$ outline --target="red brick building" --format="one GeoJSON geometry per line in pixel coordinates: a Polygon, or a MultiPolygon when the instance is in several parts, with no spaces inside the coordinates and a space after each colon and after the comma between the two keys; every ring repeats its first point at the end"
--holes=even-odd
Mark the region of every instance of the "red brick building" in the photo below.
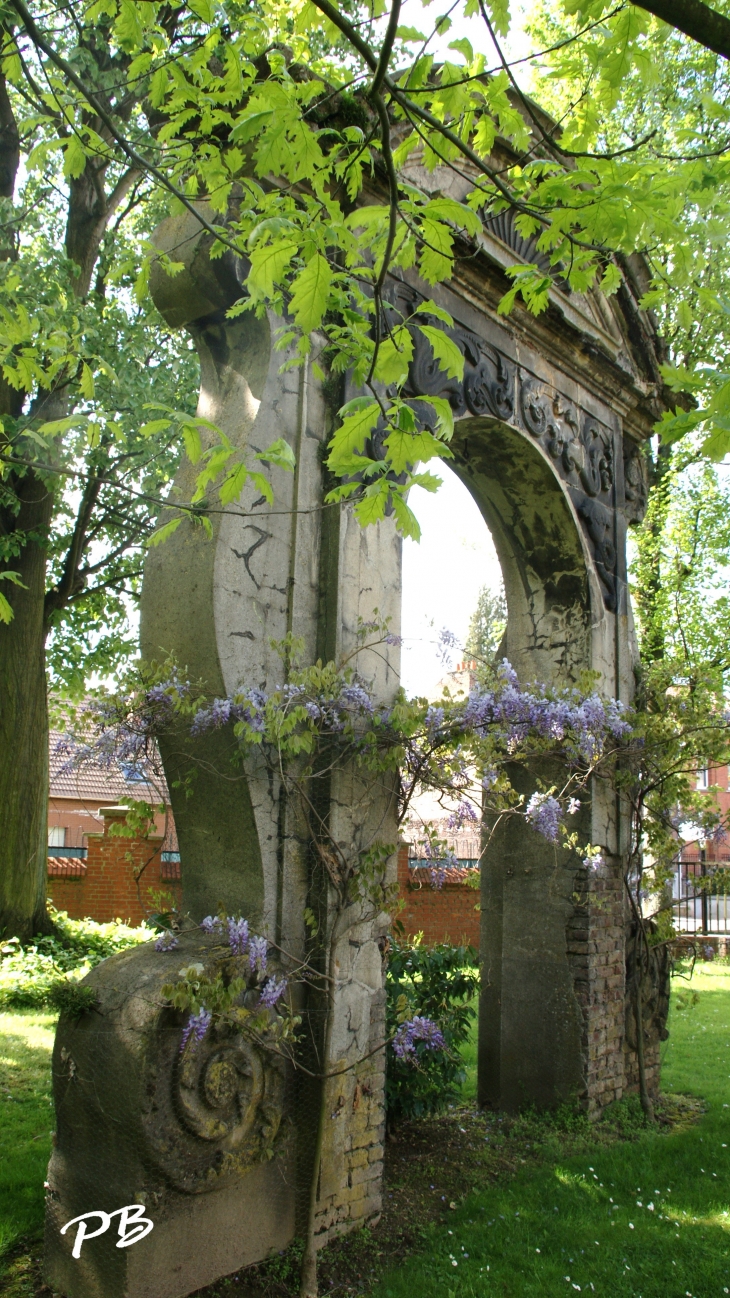
{"type": "Polygon", "coordinates": [[[50,790],[48,820],[48,893],[55,906],[75,918],[89,918],[102,922],[118,918],[137,925],[157,906],[154,895],[162,892],[179,901],[181,890],[180,861],[167,788],[148,783],[131,770],[90,767],[72,771],[67,770],[67,755],[59,750],[60,735],[52,732],[50,746],[50,790]],[[122,799],[144,800],[161,809],[156,811],[150,832],[144,837],[120,836],[117,832],[129,811],[122,799]]]}
{"type": "Polygon", "coordinates": [[[398,854],[399,899],[403,904],[398,916],[408,938],[422,932],[425,944],[430,945],[442,942],[471,945],[478,951],[480,925],[479,890],[470,885],[468,880],[479,876],[475,870],[464,867],[442,871],[443,881],[438,889],[432,885],[430,871],[410,858],[410,844],[400,843],[398,854]]]}

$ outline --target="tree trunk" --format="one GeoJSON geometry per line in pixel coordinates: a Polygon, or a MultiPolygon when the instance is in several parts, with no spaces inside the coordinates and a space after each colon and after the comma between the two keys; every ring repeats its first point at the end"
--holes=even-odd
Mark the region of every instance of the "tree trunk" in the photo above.
{"type": "MultiPolygon", "coordinates": [[[[47,835],[49,780],[45,644],[53,612],[64,607],[73,593],[87,540],[89,521],[98,492],[98,483],[87,483],[63,572],[62,586],[46,597],[46,542],[54,511],[54,489],[30,471],[26,476],[12,476],[5,482],[21,507],[0,509],[0,536],[15,533],[23,537],[20,557],[8,557],[1,566],[19,573],[24,588],[4,584],[3,593],[10,598],[15,617],[8,625],[0,624],[0,916],[0,936],[26,939],[51,928],[46,909],[47,835]]],[[[102,238],[109,221],[133,186],[137,173],[133,168],[123,173],[108,196],[104,187],[107,163],[88,159],[82,176],[70,181],[65,244],[68,257],[80,268],[73,287],[80,301],[87,297],[102,238]]],[[[0,197],[12,198],[18,163],[18,131],[4,78],[0,72],[0,197]]],[[[56,391],[40,391],[28,414],[47,420],[62,418],[68,411],[69,396],[62,380],[58,375],[56,391]]],[[[0,413],[21,414],[24,399],[0,374],[0,413]]],[[[0,236],[0,260],[17,255],[12,241],[4,247],[0,236]]],[[[106,68],[106,51],[99,54],[106,68]]]]}
{"type": "Polygon", "coordinates": [[[0,804],[3,826],[0,832],[0,936],[28,939],[37,933],[51,931],[46,909],[48,773],[48,724],[46,691],[44,606],[46,558],[43,540],[50,522],[53,503],[52,491],[36,476],[31,473],[15,484],[20,503],[20,513],[12,519],[12,528],[31,534],[19,557],[4,565],[19,573],[25,587],[8,586],[14,617],[8,625],[0,625],[0,804]]]}

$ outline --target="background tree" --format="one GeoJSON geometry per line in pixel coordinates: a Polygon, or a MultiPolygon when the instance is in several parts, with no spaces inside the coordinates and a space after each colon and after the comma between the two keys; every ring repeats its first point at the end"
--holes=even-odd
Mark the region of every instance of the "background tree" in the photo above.
{"type": "Polygon", "coordinates": [[[480,589],[474,611],[471,616],[464,651],[466,657],[475,659],[477,665],[476,672],[477,682],[484,683],[492,674],[497,654],[506,628],[507,618],[507,608],[502,585],[495,591],[492,587],[485,585],[480,589]]]}
{"type": "MultiPolygon", "coordinates": [[[[159,495],[175,471],[179,452],[173,430],[145,430],[144,406],[152,400],[194,410],[198,363],[188,344],[167,331],[148,298],[138,302],[134,294],[134,250],[154,225],[159,211],[134,169],[111,169],[99,160],[71,159],[72,134],[63,153],[47,148],[45,93],[29,74],[20,87],[0,87],[6,138],[17,142],[14,154],[5,149],[3,231],[0,405],[0,577],[5,577],[0,630],[0,802],[4,826],[0,841],[0,930],[26,936],[48,927],[45,909],[48,777],[47,664],[54,687],[80,692],[91,670],[107,674],[135,647],[128,616],[139,587],[143,546],[152,531],[159,495]],[[24,173],[19,193],[14,192],[21,156],[24,173]]],[[[91,37],[83,48],[87,61],[108,64],[108,54],[91,37]]]]}

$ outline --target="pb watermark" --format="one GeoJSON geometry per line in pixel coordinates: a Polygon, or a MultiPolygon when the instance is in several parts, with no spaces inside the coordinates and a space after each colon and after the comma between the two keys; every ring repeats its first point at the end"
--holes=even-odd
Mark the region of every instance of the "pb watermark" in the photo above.
{"type": "Polygon", "coordinates": [[[144,1204],[132,1204],[109,1213],[99,1210],[93,1211],[77,1217],[66,1223],[60,1232],[63,1236],[73,1225],[78,1226],[72,1252],[73,1259],[79,1259],[83,1242],[99,1236],[107,1231],[114,1217],[119,1217],[117,1248],[128,1247],[144,1238],[153,1228],[154,1223],[143,1215],[146,1210],[144,1204]],[[101,1223],[98,1228],[92,1231],[87,1229],[87,1223],[96,1218],[100,1219],[101,1223]]]}

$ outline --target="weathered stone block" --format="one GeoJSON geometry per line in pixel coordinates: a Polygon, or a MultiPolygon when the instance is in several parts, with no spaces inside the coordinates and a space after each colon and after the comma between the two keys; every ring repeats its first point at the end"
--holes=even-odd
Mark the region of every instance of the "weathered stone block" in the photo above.
{"type": "MultiPolygon", "coordinates": [[[[45,1276],[53,1288],[71,1298],[178,1298],[289,1243],[294,1234],[293,1129],[284,1116],[288,1078],[277,1056],[258,1049],[239,1034],[211,1029],[201,1043],[192,1038],[181,1053],[181,1016],[166,1007],[160,989],[179,969],[197,959],[212,973],[221,959],[211,949],[215,942],[197,933],[181,939],[179,951],[161,955],[150,945],[119,953],[92,971],[84,981],[99,994],[98,1010],[59,1024],[53,1058],[53,1080],[58,1132],[48,1172],[45,1276]],[[131,1204],[143,1204],[154,1229],[131,1247],[117,1247],[116,1217],[107,1231],[82,1243],[78,1258],[72,1256],[77,1228],[61,1233],[69,1221],[91,1212],[115,1213],[131,1204]]],[[[91,1220],[88,1229],[95,1232],[100,1221],[91,1220]]]]}

